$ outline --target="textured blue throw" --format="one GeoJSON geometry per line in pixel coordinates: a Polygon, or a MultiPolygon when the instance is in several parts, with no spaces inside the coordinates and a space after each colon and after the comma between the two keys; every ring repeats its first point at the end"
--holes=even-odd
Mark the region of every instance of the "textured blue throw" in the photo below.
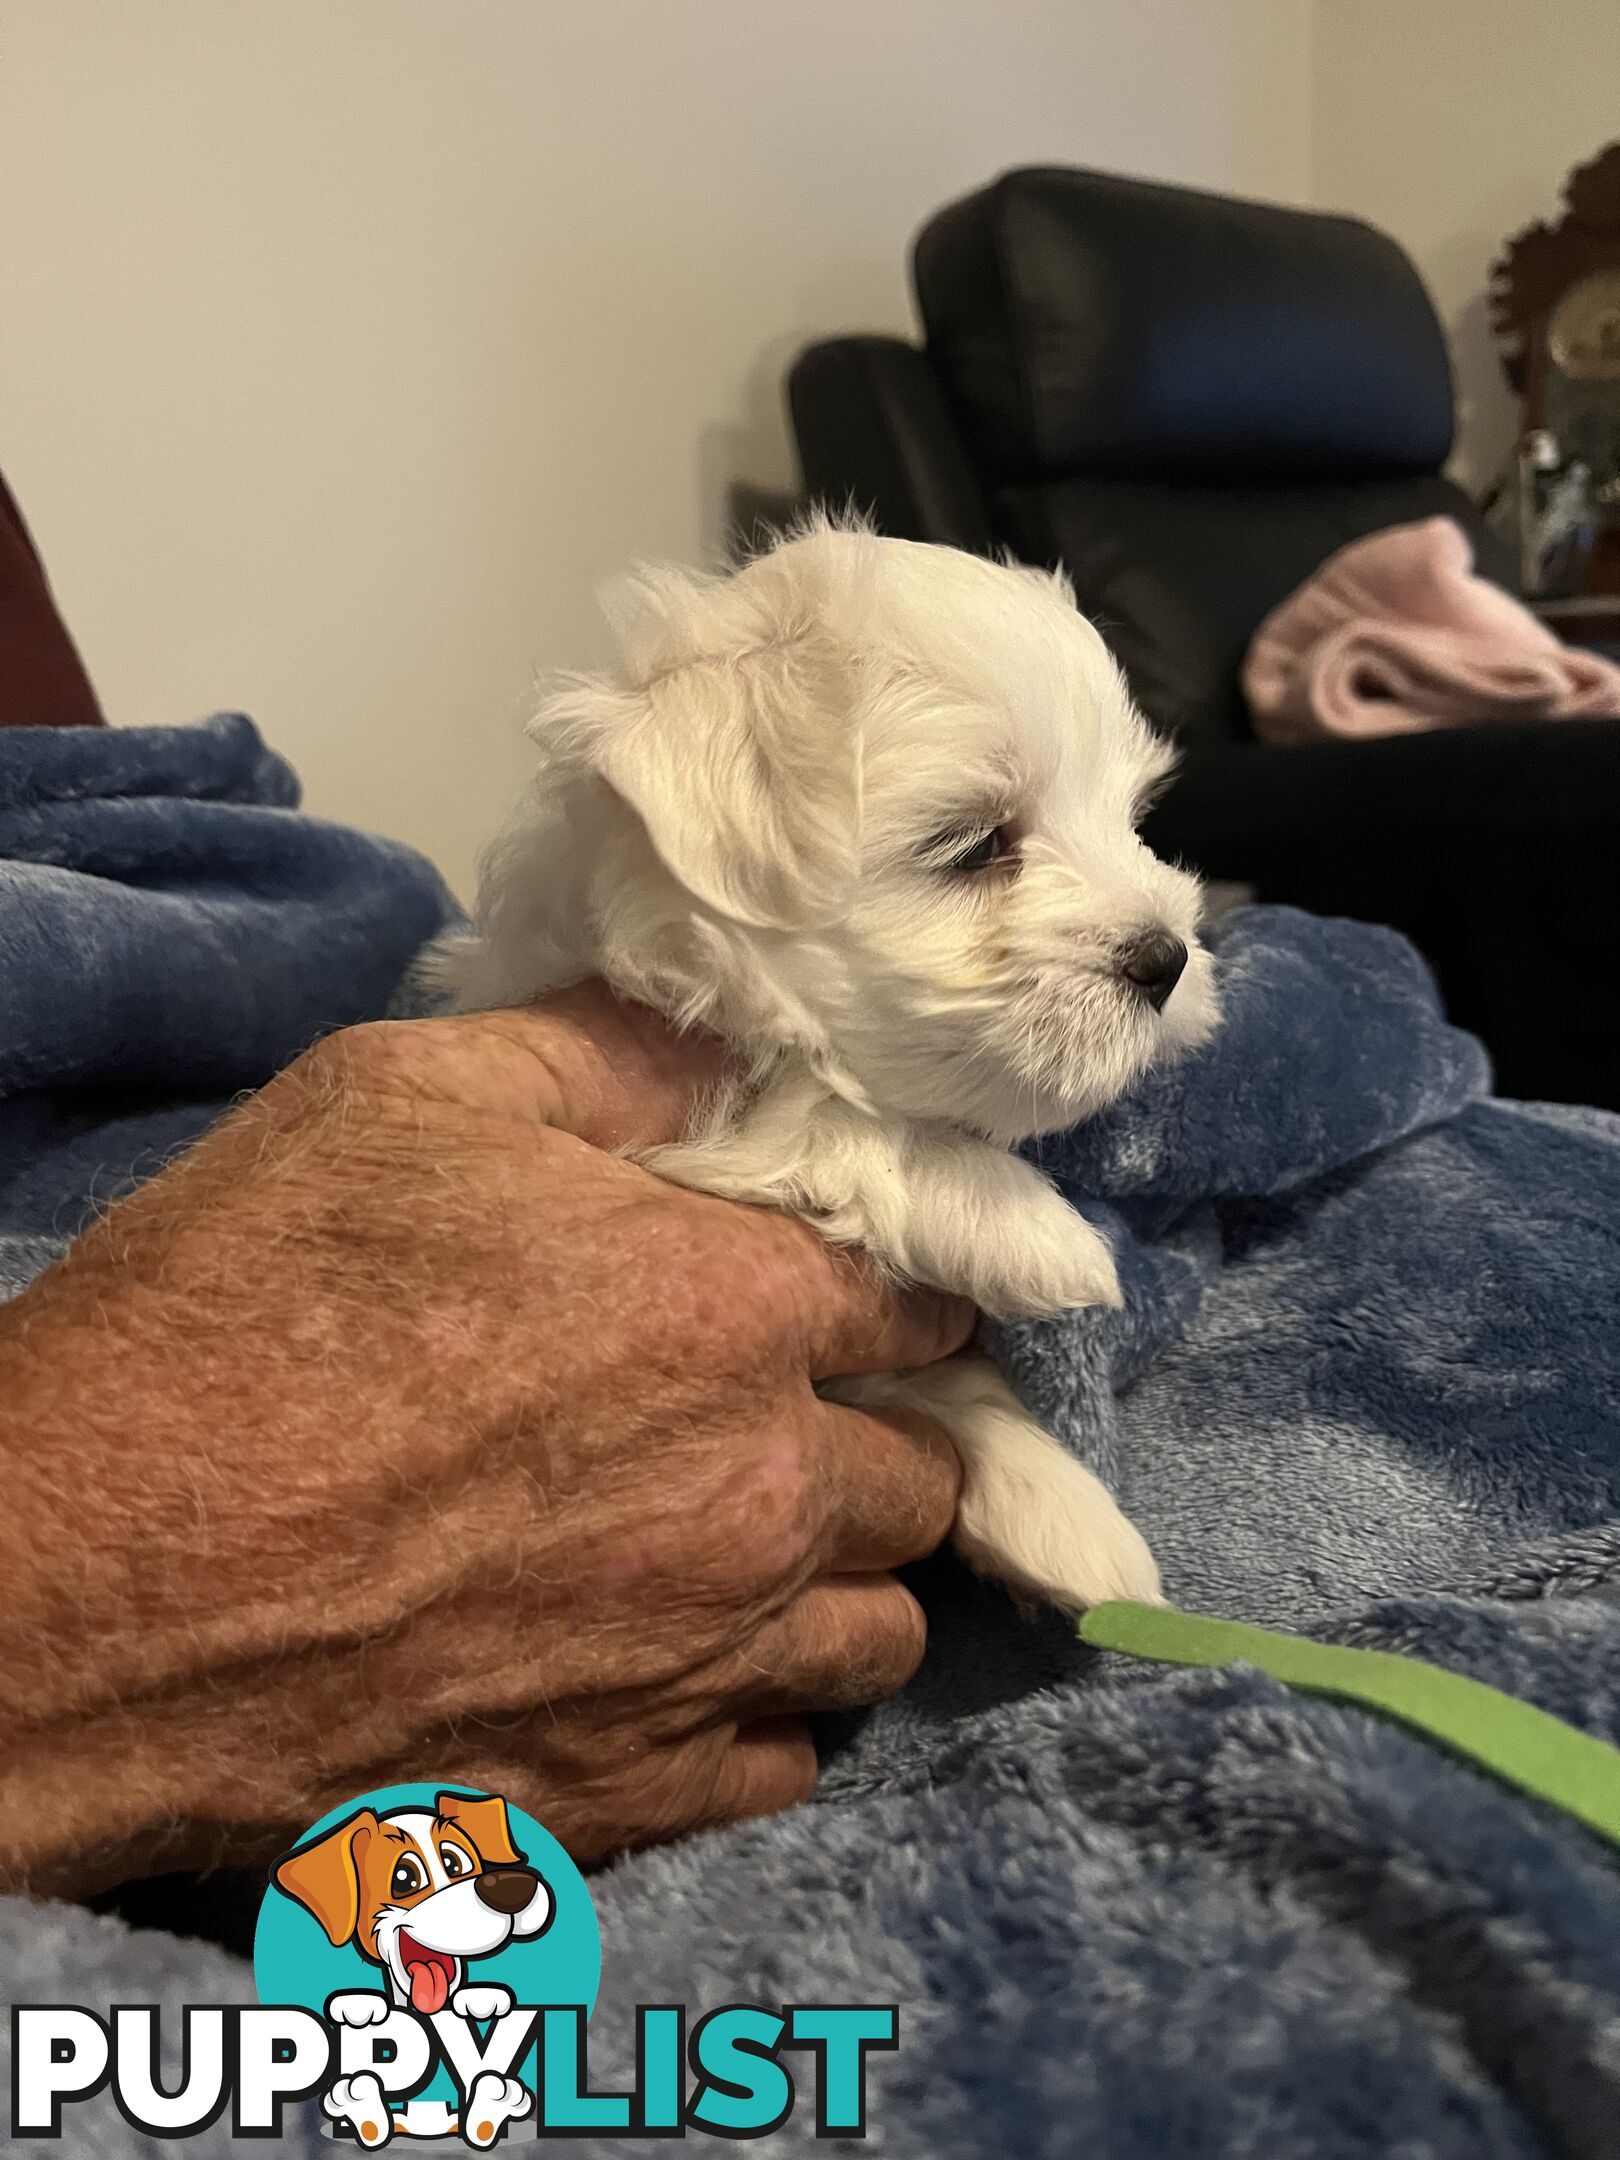
{"type": "MultiPolygon", "coordinates": [[[[932,1624],[926,1667],[899,1701],[832,1731],[817,1805],[620,1865],[596,1883],[606,1962],[590,2057],[599,2083],[627,2082],[634,2002],[889,2001],[901,2006],[901,2048],[872,2060],[872,2150],[899,2156],[1475,2160],[1620,2151],[1620,1855],[1406,1733],[1245,1671],[1180,1673],[1085,1651],[1055,1618],[1026,1618],[944,1558],[917,1572],[932,1624]]],[[[1620,1123],[1594,1113],[1491,1102],[1478,1047],[1445,1025],[1421,962],[1391,933],[1277,910],[1247,910],[1218,935],[1227,1024],[1209,1050],[1041,1157],[1118,1244],[1128,1306],[998,1332],[994,1348],[1030,1404],[1114,1485],[1155,1546],[1176,1603],[1368,1646],[1414,1650],[1620,1740],[1620,1123]]],[[[406,960],[446,911],[438,881],[408,853],[294,815],[292,779],[242,720],[171,732],[0,736],[0,1293],[17,1288],[57,1251],[91,1205],[190,1136],[323,1028],[383,1010],[406,960]]],[[[61,1907],[0,1900],[0,1964],[11,2000],[179,2002],[247,1998],[246,1971],[223,1954],[61,1907]]],[[[160,2151],[100,2103],[73,2116],[72,2150],[121,2156],[160,2151]]],[[[770,2149],[815,2150],[814,2123],[797,2114],[770,2149]]],[[[306,2123],[285,2149],[328,2151],[306,2123]]],[[[182,2149],[229,2150],[223,2127],[182,2149]]]]}

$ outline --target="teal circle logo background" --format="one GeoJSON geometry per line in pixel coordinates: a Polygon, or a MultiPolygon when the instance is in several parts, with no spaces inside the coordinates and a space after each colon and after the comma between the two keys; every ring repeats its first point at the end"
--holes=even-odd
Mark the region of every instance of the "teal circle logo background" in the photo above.
{"type": "MultiPolygon", "coordinates": [[[[601,1957],[599,1928],[590,1894],[578,1869],[558,1842],[531,1815],[507,1803],[513,1843],[547,1883],[555,1901],[554,1919],[537,1939],[514,1938],[498,1953],[468,1961],[463,1984],[501,1984],[510,1989],[518,2005],[581,2005],[589,2018],[598,1992],[601,1957]]],[[[315,1917],[271,1881],[266,1890],[256,1926],[253,1961],[256,1991],[263,2004],[293,2004],[323,2015],[328,1998],[336,1992],[387,1992],[386,1975],[351,1943],[333,1945],[315,1917]]],[[[296,1841],[300,1847],[368,1807],[380,1816],[406,1807],[433,1812],[439,1792],[452,1789],[440,1783],[405,1783],[363,1793],[320,1818],[296,1841]]],[[[441,2066],[421,2097],[455,2099],[454,2082],[441,2066]]],[[[518,2071],[532,2087],[535,2078],[532,2049],[518,2071]]]]}

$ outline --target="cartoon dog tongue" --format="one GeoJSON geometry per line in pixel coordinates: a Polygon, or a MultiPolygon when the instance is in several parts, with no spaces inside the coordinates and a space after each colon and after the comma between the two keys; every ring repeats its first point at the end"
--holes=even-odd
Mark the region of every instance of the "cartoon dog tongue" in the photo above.
{"type": "Polygon", "coordinates": [[[429,1955],[419,1959],[406,1958],[412,2007],[420,2014],[430,2016],[443,2009],[448,1999],[450,1975],[445,1961],[429,1955]]]}

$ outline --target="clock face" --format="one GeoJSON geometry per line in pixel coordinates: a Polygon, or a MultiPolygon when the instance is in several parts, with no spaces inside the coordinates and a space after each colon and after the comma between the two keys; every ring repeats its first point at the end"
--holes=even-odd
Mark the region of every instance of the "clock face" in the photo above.
{"type": "Polygon", "coordinates": [[[1547,324],[1547,351],[1560,373],[1577,381],[1620,382],[1620,269],[1596,272],[1577,282],[1561,297],[1547,324]]]}

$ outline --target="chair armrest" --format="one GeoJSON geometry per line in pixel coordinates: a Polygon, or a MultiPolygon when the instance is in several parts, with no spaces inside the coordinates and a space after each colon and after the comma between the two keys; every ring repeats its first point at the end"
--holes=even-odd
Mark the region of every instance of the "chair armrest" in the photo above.
{"type": "Polygon", "coordinates": [[[890,537],[944,544],[981,554],[993,552],[996,543],[984,499],[949,415],[939,383],[920,348],[895,337],[857,336],[822,342],[808,348],[789,371],[788,400],[808,493],[834,512],[851,507],[871,516],[879,530],[890,537]]]}

